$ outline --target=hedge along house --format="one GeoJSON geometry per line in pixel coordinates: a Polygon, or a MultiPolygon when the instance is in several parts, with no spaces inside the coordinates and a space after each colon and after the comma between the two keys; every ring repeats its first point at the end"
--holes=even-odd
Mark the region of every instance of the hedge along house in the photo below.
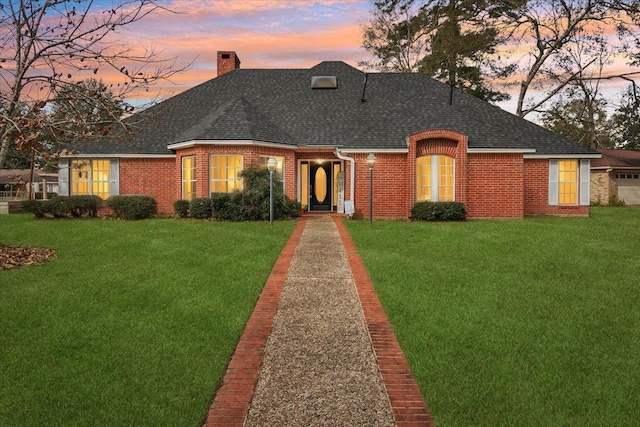
{"type": "Polygon", "coordinates": [[[236,52],[218,52],[218,76],[129,118],[144,125],[134,136],[115,135],[104,141],[89,143],[78,142],[69,147],[75,154],[60,158],[59,183],[61,194],[97,194],[104,198],[117,194],[147,194],[156,198],[160,212],[171,213],[174,200],[209,196],[212,192],[230,192],[244,187],[237,173],[251,165],[265,165],[268,157],[275,157],[286,195],[301,202],[310,212],[346,212],[361,217],[369,215],[369,167],[365,159],[371,151],[377,158],[373,171],[373,216],[380,218],[408,218],[415,201],[463,201],[470,217],[519,217],[542,214],[587,215],[589,211],[590,159],[599,158],[600,154],[478,99],[462,93],[421,74],[377,73],[366,74],[342,62],[323,62],[309,69],[241,69],[236,52]]]}

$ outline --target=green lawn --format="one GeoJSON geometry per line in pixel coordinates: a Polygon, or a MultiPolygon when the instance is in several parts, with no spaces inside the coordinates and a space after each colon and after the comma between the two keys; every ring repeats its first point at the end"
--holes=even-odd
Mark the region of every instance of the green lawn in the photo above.
{"type": "Polygon", "coordinates": [[[376,222],[372,228],[365,221],[345,221],[362,256],[431,412],[439,426],[636,426],[640,417],[640,208],[594,208],[590,218],[568,218],[546,217],[512,221],[483,220],[460,223],[434,223],[376,222]]]}
{"type": "Polygon", "coordinates": [[[57,250],[56,260],[45,264],[0,272],[0,426],[78,425],[195,426],[200,424],[240,334],[279,253],[296,222],[277,222],[271,227],[265,223],[226,223],[201,221],[151,220],[132,222],[109,220],[34,220],[30,215],[0,215],[0,243],[49,247],[57,250]]]}

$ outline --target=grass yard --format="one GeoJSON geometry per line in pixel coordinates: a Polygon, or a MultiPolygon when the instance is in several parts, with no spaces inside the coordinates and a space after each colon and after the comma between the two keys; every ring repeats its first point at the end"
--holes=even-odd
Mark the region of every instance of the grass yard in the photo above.
{"type": "Polygon", "coordinates": [[[29,215],[0,215],[0,244],[53,247],[57,252],[55,260],[41,265],[0,271],[0,426],[78,425],[195,426],[200,424],[239,337],[275,261],[296,222],[277,222],[271,227],[265,223],[231,223],[177,220],[150,220],[131,222],[111,220],[35,220],[29,215]]]}
{"type": "Polygon", "coordinates": [[[640,208],[594,208],[590,218],[541,217],[515,221],[482,220],[459,223],[436,223],[376,222],[372,228],[366,221],[345,221],[362,256],[431,412],[439,426],[637,426],[640,415],[640,208]]]}

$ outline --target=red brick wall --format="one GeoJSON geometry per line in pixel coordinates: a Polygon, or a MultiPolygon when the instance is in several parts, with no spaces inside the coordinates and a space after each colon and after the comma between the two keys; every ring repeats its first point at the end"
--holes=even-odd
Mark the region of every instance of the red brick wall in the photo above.
{"type": "Polygon", "coordinates": [[[526,215],[542,215],[546,214],[549,207],[548,202],[548,193],[549,159],[527,159],[524,163],[525,176],[524,183],[524,211],[526,215]]]}
{"type": "Polygon", "coordinates": [[[524,213],[523,190],[523,158],[521,153],[516,153],[484,154],[468,154],[468,187],[469,195],[467,204],[468,218],[522,218],[524,213]]]}
{"type": "Polygon", "coordinates": [[[119,163],[119,190],[120,194],[142,194],[151,196],[155,198],[158,205],[158,212],[162,214],[169,214],[173,212],[173,202],[176,200],[175,195],[175,183],[179,181],[179,175],[175,176],[175,164],[176,160],[173,158],[120,158],[119,163]]]}
{"type": "Polygon", "coordinates": [[[550,206],[548,201],[549,197],[549,185],[548,181],[549,173],[549,159],[526,159],[524,162],[524,215],[568,215],[589,216],[589,206],[550,206]]]}
{"type": "Polygon", "coordinates": [[[182,180],[181,161],[182,157],[189,156],[196,156],[196,197],[209,197],[209,154],[237,154],[243,156],[243,168],[247,168],[257,162],[261,156],[285,156],[284,167],[285,195],[295,200],[297,187],[296,174],[297,169],[295,153],[291,150],[253,146],[211,145],[204,145],[178,150],[175,165],[175,172],[177,177],[175,201],[181,197],[181,178],[182,180]]]}
{"type": "MultiPolygon", "coordinates": [[[[468,154],[466,136],[450,131],[428,131],[409,136],[409,154],[376,153],[377,161],[373,170],[373,214],[375,218],[407,218],[415,201],[415,160],[417,156],[432,154],[444,154],[455,158],[455,200],[466,203],[469,218],[493,217],[498,218],[520,218],[525,215],[588,215],[589,206],[548,206],[548,159],[523,159],[521,154],[468,154]]],[[[209,197],[209,154],[243,154],[243,167],[246,168],[258,161],[260,156],[285,156],[285,193],[292,199],[298,199],[298,160],[339,160],[332,151],[302,152],[296,153],[292,150],[253,146],[232,146],[205,145],[178,150],[175,158],[149,159],[120,159],[120,194],[149,194],[157,200],[159,212],[168,214],[173,212],[173,202],[181,198],[181,172],[182,156],[196,156],[196,197],[209,197]]],[[[356,153],[347,155],[354,158],[356,179],[354,199],[356,217],[369,218],[369,168],[366,162],[367,153],[356,153]]],[[[345,161],[345,199],[350,199],[350,162],[345,161]]]]}
{"type": "MultiPolygon", "coordinates": [[[[407,179],[406,154],[376,153],[377,159],[373,169],[373,217],[378,218],[407,218],[408,193],[407,188],[403,184],[407,179]]],[[[368,153],[358,153],[349,156],[355,159],[355,192],[354,196],[355,216],[359,218],[369,218],[369,196],[370,192],[369,179],[369,166],[366,161],[368,153]]],[[[345,166],[348,172],[350,168],[347,161],[345,166]]],[[[347,191],[344,198],[349,198],[347,191]]],[[[349,172],[346,177],[348,181],[349,172]]]]}
{"type": "Polygon", "coordinates": [[[446,130],[430,130],[416,133],[409,137],[409,150],[406,160],[407,163],[405,169],[407,172],[405,182],[405,186],[407,190],[406,208],[404,216],[409,217],[412,208],[416,201],[416,159],[421,156],[438,154],[453,157],[455,160],[455,200],[467,204],[468,200],[468,156],[467,152],[468,138],[464,135],[454,131],[446,130]]]}

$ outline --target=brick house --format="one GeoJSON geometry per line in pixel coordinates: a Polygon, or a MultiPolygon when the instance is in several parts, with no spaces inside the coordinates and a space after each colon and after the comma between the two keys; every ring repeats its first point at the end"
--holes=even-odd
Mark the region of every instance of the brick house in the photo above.
{"type": "Polygon", "coordinates": [[[640,151],[624,150],[597,150],[602,154],[602,158],[593,160],[591,167],[591,197],[592,201],[600,201],[606,204],[614,196],[624,201],[629,205],[640,205],[640,151]]]}
{"type": "Polygon", "coordinates": [[[589,211],[590,160],[601,157],[598,153],[421,74],[374,73],[366,74],[342,62],[326,61],[308,69],[241,69],[236,53],[218,51],[218,76],[129,118],[143,127],[132,136],[118,134],[102,142],[72,144],[74,154],[60,158],[59,183],[61,194],[97,194],[104,198],[117,194],[147,194],[156,198],[160,212],[171,213],[174,200],[208,196],[213,192],[229,192],[243,187],[236,173],[253,164],[265,165],[269,157],[275,157],[286,194],[306,206],[312,212],[346,212],[362,218],[369,215],[369,167],[365,158],[373,152],[377,160],[373,169],[373,216],[380,218],[407,218],[416,200],[464,201],[470,217],[520,218],[526,215],[587,215],[589,211]]]}

